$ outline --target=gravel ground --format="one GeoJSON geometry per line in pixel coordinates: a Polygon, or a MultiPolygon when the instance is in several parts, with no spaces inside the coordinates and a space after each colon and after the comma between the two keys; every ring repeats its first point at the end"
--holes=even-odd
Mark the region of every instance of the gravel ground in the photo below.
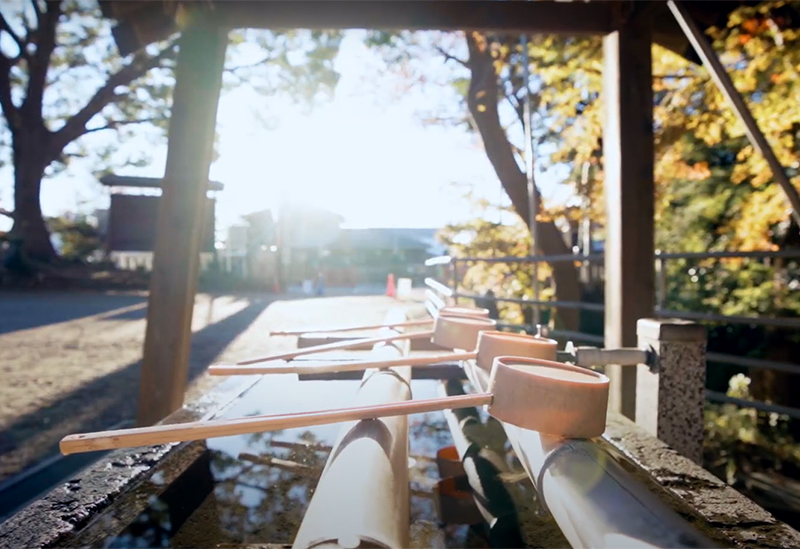
{"type": "MultiPolygon", "coordinates": [[[[0,461],[0,481],[24,470],[57,452],[57,442],[65,435],[76,432],[102,429],[135,417],[139,373],[145,327],[146,296],[140,293],[0,293],[0,461]]],[[[199,295],[195,304],[188,399],[209,388],[216,380],[203,373],[212,362],[230,361],[295,347],[295,338],[267,338],[266,334],[270,329],[380,322],[389,308],[399,306],[399,301],[381,296],[355,296],[281,299],[267,294],[217,296],[199,295]]]]}

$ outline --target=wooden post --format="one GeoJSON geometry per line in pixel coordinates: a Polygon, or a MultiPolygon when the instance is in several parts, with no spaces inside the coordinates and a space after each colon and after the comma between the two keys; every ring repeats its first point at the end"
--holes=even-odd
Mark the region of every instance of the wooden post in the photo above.
{"type": "Polygon", "coordinates": [[[637,388],[636,423],[686,457],[701,464],[704,433],[703,413],[705,400],[706,359],[706,330],[704,326],[683,320],[640,319],[638,323],[638,345],[640,349],[650,351],[655,357],[653,368],[643,364],[637,366],[637,388]]]}
{"type": "Polygon", "coordinates": [[[227,40],[227,31],[222,29],[201,9],[193,9],[187,12],[187,23],[182,32],[175,76],[175,87],[169,129],[169,144],[163,188],[159,209],[153,270],[151,277],[143,364],[141,374],[137,419],[138,426],[150,425],[159,421],[182,405],[187,378],[192,316],[199,268],[199,257],[209,169],[212,155],[216,119],[227,40]]]}
{"type": "MultiPolygon", "coordinates": [[[[605,248],[605,347],[612,348],[636,346],[636,320],[652,315],[654,300],[654,182],[653,113],[651,41],[651,28],[646,9],[637,18],[620,19],[618,29],[603,38],[604,62],[603,92],[606,110],[603,141],[607,218],[605,248]]],[[[606,371],[611,379],[610,408],[633,419],[636,407],[636,371],[632,368],[609,366],[606,371]]]]}

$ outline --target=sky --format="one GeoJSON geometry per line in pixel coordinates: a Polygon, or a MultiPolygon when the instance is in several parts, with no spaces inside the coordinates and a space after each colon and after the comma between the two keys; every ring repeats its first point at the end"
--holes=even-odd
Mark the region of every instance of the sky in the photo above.
{"type": "MultiPolygon", "coordinates": [[[[245,86],[223,93],[218,110],[219,157],[211,168],[210,179],[222,182],[226,188],[216,195],[218,240],[224,240],[226,227],[242,222],[239,216],[264,209],[278,210],[283,203],[299,203],[340,213],[349,227],[440,227],[450,222],[467,220],[475,215],[472,205],[462,197],[464,188],[471,188],[476,196],[507,204],[504,193],[483,151],[479,136],[468,134],[464,129],[422,124],[420,113],[449,98],[447,89],[430,88],[397,94],[397,82],[391,77],[374,73],[380,58],[362,44],[363,31],[348,31],[335,65],[341,76],[332,100],[309,109],[282,99],[262,96],[245,86]]],[[[90,211],[108,206],[108,190],[101,187],[92,173],[93,166],[77,162],[63,173],[48,180],[43,185],[42,204],[45,215],[58,215],[68,211],[90,211]]],[[[163,177],[167,144],[154,145],[143,138],[126,146],[148,147],[153,161],[145,168],[121,167],[116,174],[163,177]]],[[[10,169],[0,170],[0,202],[8,203],[12,197],[10,169]]],[[[545,197],[558,193],[558,185],[542,173],[537,177],[545,197]]],[[[0,216],[0,224],[9,223],[0,216]]]]}

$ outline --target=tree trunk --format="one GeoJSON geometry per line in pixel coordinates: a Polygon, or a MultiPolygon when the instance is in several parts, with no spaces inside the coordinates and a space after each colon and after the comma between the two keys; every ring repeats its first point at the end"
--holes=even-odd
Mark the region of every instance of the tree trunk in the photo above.
{"type": "Polygon", "coordinates": [[[37,158],[24,155],[15,155],[14,197],[15,201],[14,216],[14,223],[11,234],[23,240],[23,250],[27,257],[33,260],[44,262],[52,262],[57,256],[50,239],[50,235],[43,218],[40,201],[41,184],[46,164],[37,158]]]}
{"type": "MultiPolygon", "coordinates": [[[[466,36],[470,54],[468,64],[471,74],[471,78],[467,101],[470,112],[481,136],[486,153],[496,173],[514,208],[524,221],[529,219],[529,199],[527,189],[527,177],[520,169],[514,157],[513,149],[500,122],[498,106],[497,76],[492,55],[484,36],[476,32],[467,32],[466,36]]],[[[551,265],[558,301],[581,301],[581,290],[578,271],[572,262],[558,262],[551,265]]],[[[558,255],[572,253],[553,221],[539,222],[537,247],[543,255],[558,255]]],[[[558,315],[564,329],[578,331],[580,327],[580,315],[577,309],[558,308],[558,315]]]]}

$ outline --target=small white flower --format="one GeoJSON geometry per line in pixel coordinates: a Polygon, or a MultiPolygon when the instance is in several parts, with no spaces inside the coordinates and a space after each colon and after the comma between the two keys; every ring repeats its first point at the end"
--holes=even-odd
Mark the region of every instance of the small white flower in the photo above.
{"type": "Polygon", "coordinates": [[[749,387],[751,383],[751,379],[743,374],[739,373],[732,377],[729,382],[728,396],[743,397],[749,395],[749,387]]]}

